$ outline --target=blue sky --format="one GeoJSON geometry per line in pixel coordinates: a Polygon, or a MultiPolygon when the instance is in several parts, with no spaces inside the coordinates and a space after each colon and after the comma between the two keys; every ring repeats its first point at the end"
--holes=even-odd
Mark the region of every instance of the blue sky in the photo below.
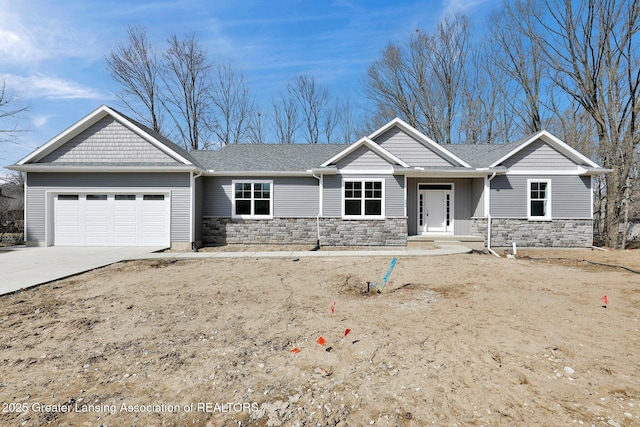
{"type": "Polygon", "coordinates": [[[145,26],[150,40],[160,48],[171,34],[181,35],[193,33],[208,53],[209,59],[215,62],[231,62],[243,74],[254,99],[260,104],[267,105],[296,75],[308,74],[329,89],[331,95],[349,96],[357,103],[361,97],[359,90],[368,66],[379,57],[381,50],[389,43],[404,40],[417,29],[430,32],[445,14],[462,13],[469,15],[477,26],[481,26],[486,13],[499,5],[497,0],[437,0],[415,1],[347,0],[280,0],[270,1],[248,0],[113,0],[106,2],[83,0],[0,0],[0,82],[5,81],[8,92],[29,109],[23,116],[21,125],[29,130],[12,143],[0,143],[0,165],[8,165],[20,159],[102,104],[120,107],[114,94],[118,89],[107,72],[104,59],[119,43],[125,43],[127,25],[145,26]]]}

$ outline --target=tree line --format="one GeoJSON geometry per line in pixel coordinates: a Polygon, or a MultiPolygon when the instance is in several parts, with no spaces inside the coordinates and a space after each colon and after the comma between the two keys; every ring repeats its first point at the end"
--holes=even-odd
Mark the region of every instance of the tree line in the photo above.
{"type": "Polygon", "coordinates": [[[193,150],[218,148],[227,144],[272,142],[290,144],[298,142],[298,137],[304,138],[307,143],[332,142],[350,143],[353,136],[353,111],[347,99],[330,98],[328,90],[317,82],[313,76],[299,75],[288,83],[283,93],[274,98],[266,110],[259,108],[251,97],[242,72],[229,63],[213,63],[207,57],[207,52],[194,35],[171,36],[161,51],[149,41],[145,27],[129,27],[127,42],[118,46],[106,57],[106,65],[112,77],[120,86],[118,96],[122,103],[144,123],[155,131],[177,139],[187,148],[193,150]]]}

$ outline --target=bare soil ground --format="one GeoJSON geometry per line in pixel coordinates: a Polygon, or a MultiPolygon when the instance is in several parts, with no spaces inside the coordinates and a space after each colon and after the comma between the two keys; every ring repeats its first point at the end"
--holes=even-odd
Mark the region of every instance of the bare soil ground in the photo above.
{"type": "Polygon", "coordinates": [[[400,258],[383,293],[366,293],[366,281],[379,281],[387,270],[390,259],[333,258],[198,260],[161,260],[120,263],[78,276],[0,298],[0,425],[109,426],[191,425],[198,426],[297,426],[554,425],[640,426],[640,275],[623,269],[586,262],[621,265],[640,272],[640,253],[636,251],[521,251],[515,261],[484,255],[400,258]],[[600,298],[607,294],[607,307],[600,298]]]}

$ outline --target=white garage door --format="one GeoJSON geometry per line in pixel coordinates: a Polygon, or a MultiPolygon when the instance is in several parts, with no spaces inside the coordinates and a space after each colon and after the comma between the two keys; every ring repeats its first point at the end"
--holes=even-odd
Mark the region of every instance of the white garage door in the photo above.
{"type": "Polygon", "coordinates": [[[168,195],[160,194],[59,194],[54,197],[54,245],[61,246],[145,246],[170,245],[170,205],[168,195]]]}

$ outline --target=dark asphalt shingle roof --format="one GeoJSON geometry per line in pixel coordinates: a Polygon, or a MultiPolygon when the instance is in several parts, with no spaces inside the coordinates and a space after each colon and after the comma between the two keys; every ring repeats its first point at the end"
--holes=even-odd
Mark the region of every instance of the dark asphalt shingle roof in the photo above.
{"type": "Polygon", "coordinates": [[[226,146],[218,151],[194,151],[190,153],[207,170],[230,172],[237,172],[246,171],[250,172],[271,171],[277,172],[288,171],[305,171],[316,168],[349,146],[341,144],[236,144],[226,146]]]}
{"type": "Polygon", "coordinates": [[[515,149],[520,145],[529,140],[530,136],[528,136],[508,144],[450,144],[443,147],[473,167],[487,167],[510,152],[515,149]]]}

